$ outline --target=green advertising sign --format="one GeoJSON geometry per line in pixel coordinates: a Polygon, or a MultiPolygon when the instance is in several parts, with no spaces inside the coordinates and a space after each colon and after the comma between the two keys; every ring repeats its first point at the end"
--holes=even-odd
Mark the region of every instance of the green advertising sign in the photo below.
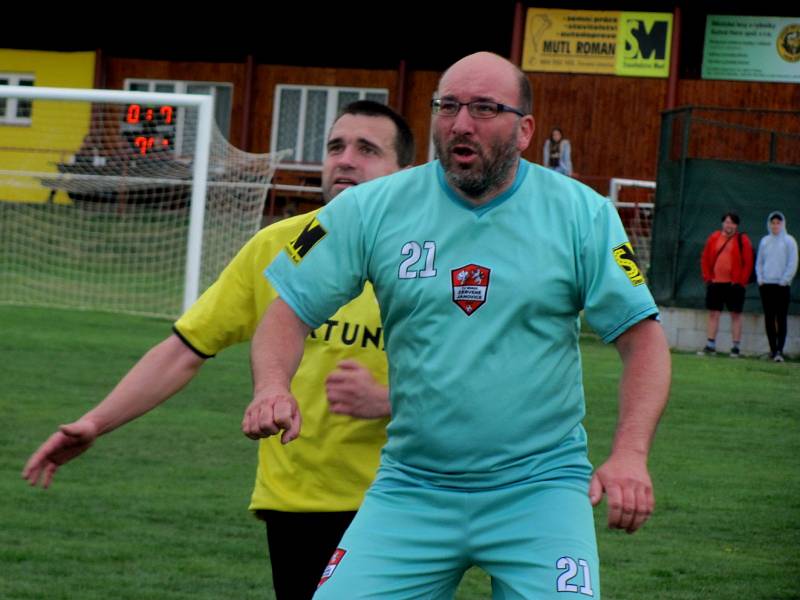
{"type": "Polygon", "coordinates": [[[708,15],[706,23],[702,75],[704,79],[786,82],[800,83],[800,18],[791,18],[750,16],[708,15]]]}

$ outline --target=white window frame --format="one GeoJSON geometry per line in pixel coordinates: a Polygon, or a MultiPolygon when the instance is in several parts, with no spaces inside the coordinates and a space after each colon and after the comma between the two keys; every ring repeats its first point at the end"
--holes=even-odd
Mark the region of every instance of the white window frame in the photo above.
{"type": "MultiPolygon", "coordinates": [[[[338,99],[339,93],[358,93],[358,100],[364,100],[368,94],[384,94],[387,105],[390,91],[386,88],[362,88],[342,86],[305,85],[287,84],[279,84],[275,87],[270,146],[270,153],[277,153],[279,120],[281,109],[281,92],[285,90],[301,90],[301,95],[298,120],[298,128],[295,139],[294,156],[303,157],[305,132],[306,110],[308,93],[312,91],[327,91],[326,107],[323,132],[326,137],[338,115],[338,99]]],[[[297,160],[291,159],[284,160],[281,164],[289,164],[296,168],[300,165],[319,165],[324,161],[327,150],[326,144],[323,144],[323,154],[319,163],[304,163],[301,158],[297,160]]],[[[315,171],[319,168],[314,166],[315,171]]]]}
{"type": "MultiPolygon", "coordinates": [[[[140,91],[156,92],[156,86],[167,84],[175,86],[173,93],[188,94],[188,86],[209,86],[212,91],[212,96],[214,99],[215,112],[217,105],[217,88],[230,88],[231,105],[228,117],[228,123],[230,126],[231,115],[233,108],[233,84],[229,82],[220,82],[185,80],[175,80],[140,78],[126,78],[123,84],[124,90],[131,91],[131,85],[146,85],[148,89],[140,91]]],[[[175,156],[181,156],[182,152],[184,123],[184,110],[179,108],[175,123],[175,156]]],[[[229,137],[229,132],[222,132],[225,137],[229,137]]]]}
{"type": "MultiPolygon", "coordinates": [[[[6,115],[0,115],[0,125],[30,126],[32,123],[32,108],[30,117],[20,117],[17,115],[20,100],[16,98],[6,98],[6,115]]],[[[32,73],[18,73],[0,72],[0,79],[5,79],[9,81],[6,85],[16,86],[23,85],[21,81],[31,81],[31,87],[35,86],[35,75],[32,73]]]]}

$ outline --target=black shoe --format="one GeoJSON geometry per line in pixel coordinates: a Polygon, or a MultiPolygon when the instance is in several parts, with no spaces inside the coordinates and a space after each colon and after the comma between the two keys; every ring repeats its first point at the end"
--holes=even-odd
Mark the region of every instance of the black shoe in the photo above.
{"type": "Polygon", "coordinates": [[[733,358],[738,358],[741,356],[739,347],[732,347],[730,351],[730,357],[733,358]]]}
{"type": "Polygon", "coordinates": [[[715,348],[708,345],[706,345],[703,349],[697,352],[697,355],[702,356],[706,355],[711,356],[715,355],[716,354],[716,350],[715,348]]]}

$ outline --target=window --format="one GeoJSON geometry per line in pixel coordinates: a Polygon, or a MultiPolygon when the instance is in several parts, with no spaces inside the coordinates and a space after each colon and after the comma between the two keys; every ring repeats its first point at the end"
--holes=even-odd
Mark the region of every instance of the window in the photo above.
{"type": "Polygon", "coordinates": [[[321,86],[277,85],[275,95],[275,105],[272,128],[271,152],[287,149],[294,149],[293,155],[287,161],[319,164],[323,161],[327,134],[340,110],[346,105],[357,100],[371,100],[385,104],[388,100],[388,90],[375,88],[350,88],[321,86]]]}
{"type": "MultiPolygon", "coordinates": [[[[228,83],[136,79],[126,79],[124,85],[125,90],[164,93],[211,94],[214,99],[214,111],[216,123],[225,138],[229,137],[232,103],[233,85],[228,83]]],[[[187,114],[185,110],[179,110],[175,121],[176,125],[176,133],[175,150],[177,155],[181,155],[184,151],[184,145],[188,143],[186,135],[196,130],[195,115],[187,114]]],[[[194,147],[185,149],[186,153],[194,153],[194,147]]]]}
{"type": "MultiPolygon", "coordinates": [[[[0,98],[0,124],[23,125],[30,125],[32,121],[32,100],[27,99],[7,98],[0,98]]],[[[25,86],[34,86],[35,77],[31,74],[4,73],[0,73],[0,85],[25,86]]]]}

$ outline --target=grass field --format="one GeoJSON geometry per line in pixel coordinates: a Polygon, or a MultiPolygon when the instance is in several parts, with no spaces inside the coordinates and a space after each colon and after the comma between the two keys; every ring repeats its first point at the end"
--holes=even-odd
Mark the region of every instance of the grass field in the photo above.
{"type": "MultiPolygon", "coordinates": [[[[99,400],[142,353],[170,331],[166,321],[98,313],[0,306],[0,407],[3,417],[0,439],[0,599],[272,599],[263,527],[246,510],[256,465],[256,445],[238,432],[242,412],[250,397],[246,347],[234,348],[213,360],[184,392],[152,413],[102,439],[86,455],[61,470],[51,490],[30,489],[19,475],[25,460],[59,423],[71,421],[99,400]]],[[[631,536],[604,528],[605,506],[596,513],[605,600],[742,598],[771,600],[799,598],[800,549],[800,364],[675,355],[672,399],[660,429],[650,462],[657,495],[656,513],[643,530],[631,536]]],[[[614,350],[588,338],[583,343],[591,455],[596,464],[607,454],[614,425],[619,362],[614,350]]],[[[458,600],[490,599],[488,578],[475,568],[466,575],[457,595],[458,600]]]]}

